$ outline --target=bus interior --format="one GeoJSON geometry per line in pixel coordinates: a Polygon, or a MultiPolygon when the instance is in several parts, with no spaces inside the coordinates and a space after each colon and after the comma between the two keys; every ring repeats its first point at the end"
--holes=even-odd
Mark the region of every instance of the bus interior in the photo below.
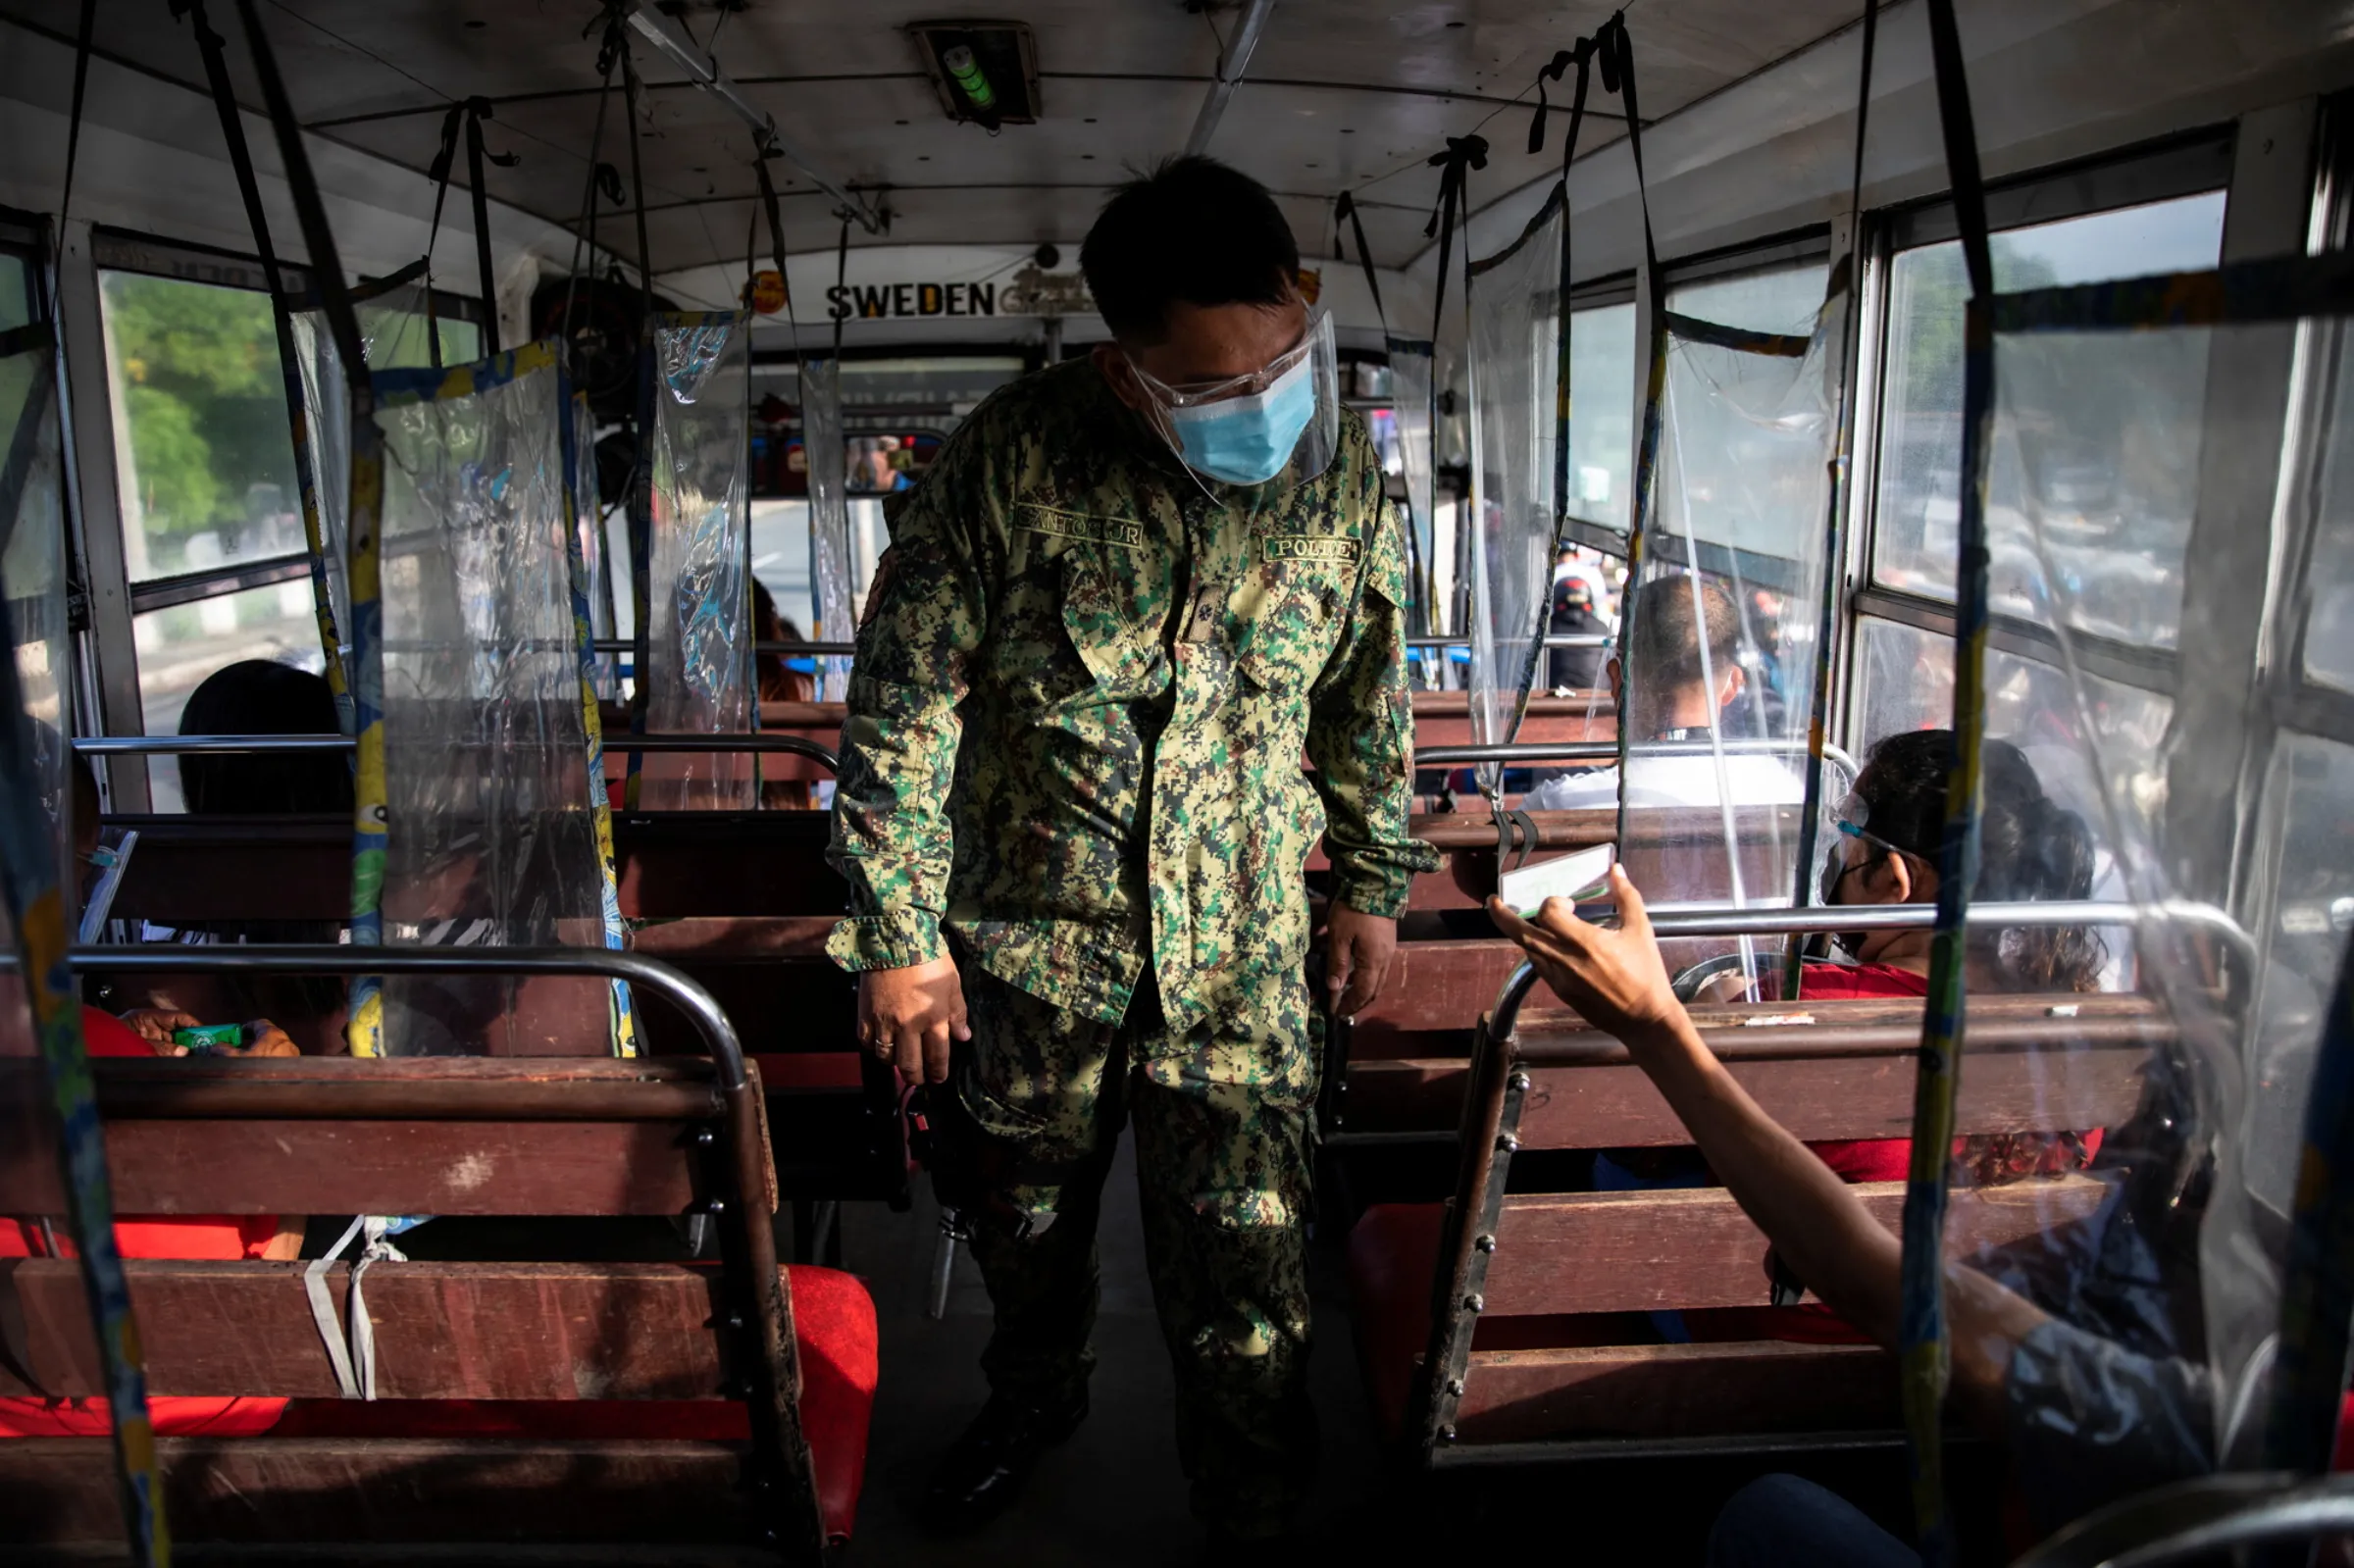
{"type": "MultiPolygon", "coordinates": [[[[1344,428],[1369,437],[1402,557],[1411,836],[1426,846],[1378,1000],[1318,1024],[1307,1259],[1316,1484],[1281,1547],[1286,1561],[2178,1562],[2354,1539],[2339,1456],[2354,1283],[2354,7],[2345,0],[1033,0],[966,15],[931,0],[0,0],[0,1561],[1167,1563],[1200,1561],[1128,1145],[1105,1188],[1092,1416],[986,1528],[945,1537],[921,1520],[929,1469],[980,1400],[993,1311],[963,1216],[933,1189],[938,1106],[858,1040],[858,983],[826,953],[850,895],[829,855],[836,771],[860,734],[858,646],[902,509],[981,407],[1059,364],[1119,356],[1079,259],[1110,191],[1189,154],[1258,180],[1289,224],[1344,428]],[[1647,925],[1698,1049],[1750,1107],[1835,1171],[1889,1261],[1880,1334],[1709,1140],[1639,1042],[1589,1022],[1489,913],[1489,899],[1647,925]],[[1742,1502],[1764,1476],[1804,1477],[1916,1556],[1738,1553],[1742,1502]],[[2042,1324],[1993,1377],[2032,1434],[1970,1420],[1983,1290],[2042,1324]],[[2106,1356],[2088,1373],[2023,1369],[2062,1332],[2106,1356]],[[2185,1460],[2148,1485],[2127,1461],[2178,1428],[2185,1460]],[[1915,880],[1851,910],[1882,854],[1915,880]]],[[[1325,919],[1338,845],[1290,870],[1325,919]]]]}

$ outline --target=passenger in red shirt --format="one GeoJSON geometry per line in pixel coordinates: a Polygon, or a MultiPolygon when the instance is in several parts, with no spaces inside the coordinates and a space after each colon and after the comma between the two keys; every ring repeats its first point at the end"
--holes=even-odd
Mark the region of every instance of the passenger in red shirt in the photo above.
{"type": "MultiPolygon", "coordinates": [[[[1825,829],[1832,839],[1823,875],[1822,902],[1828,906],[1934,903],[1952,732],[1924,731],[1891,735],[1873,746],[1851,793],[1833,807],[1825,829]]],[[[1976,901],[2074,900],[2089,897],[2094,870],[2092,838],[2081,817],[2050,800],[2025,755],[2009,742],[1988,740],[1982,749],[1981,855],[1976,901]]],[[[2094,991],[2107,954],[2097,935],[2083,928],[2025,928],[1971,937],[1966,983],[1975,992],[2094,991]]],[[[1919,930],[1843,933],[1833,939],[1854,964],[1807,963],[1801,979],[1800,1001],[1926,996],[1932,933],[1919,930]]],[[[1978,1186],[2081,1169],[2100,1147],[2100,1130],[2078,1133],[1979,1135],[1955,1140],[1954,1159],[1962,1181],[1978,1186]]],[[[1862,1342],[1863,1337],[1824,1307],[1812,1303],[1793,1308],[1739,1308],[1652,1315],[1663,1335],[1678,1341],[1778,1339],[1817,1342],[1862,1342]]],[[[1901,1182],[1909,1175],[1910,1139],[1817,1140],[1806,1146],[1849,1183],[1901,1182]]],[[[1605,1153],[1597,1159],[1596,1186],[1606,1189],[1653,1186],[1605,1153]]],[[[1716,1180],[1696,1171],[1686,1186],[1716,1180]]]]}
{"type": "MultiPolygon", "coordinates": [[[[256,1216],[119,1217],[116,1226],[117,1242],[125,1258],[192,1260],[291,1259],[298,1256],[303,1234],[300,1217],[256,1216]]],[[[272,1398],[159,1395],[149,1399],[153,1427],[158,1436],[250,1436],[270,1431],[287,1402],[272,1398]]],[[[112,1429],[104,1397],[61,1399],[0,1397],[0,1438],[103,1436],[112,1429]]],[[[84,1007],[82,1024],[89,1057],[138,1057],[174,1051],[165,1026],[160,1046],[104,1011],[84,1007]]],[[[42,1221],[0,1218],[0,1258],[77,1255],[69,1238],[42,1221]]],[[[267,1025],[261,1038],[238,1054],[296,1055],[291,1040],[267,1025]]],[[[165,1015],[151,1015],[140,1022],[152,1034],[165,1015]]]]}

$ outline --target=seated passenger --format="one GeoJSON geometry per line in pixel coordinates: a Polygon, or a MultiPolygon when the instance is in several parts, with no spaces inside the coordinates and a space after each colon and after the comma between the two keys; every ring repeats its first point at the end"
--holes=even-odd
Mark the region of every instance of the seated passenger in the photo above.
{"type": "MultiPolygon", "coordinates": [[[[1593,586],[1583,576],[1558,578],[1553,585],[1548,627],[1548,634],[1603,635],[1611,631],[1609,624],[1597,611],[1593,586]]],[[[1549,649],[1546,686],[1556,691],[1585,691],[1601,684],[1608,651],[1599,646],[1549,649]]]]}
{"type": "MultiPolygon", "coordinates": [[[[815,675],[782,653],[760,652],[755,655],[760,702],[810,702],[815,700],[815,675]]],[[[753,586],[754,634],[756,642],[803,640],[802,633],[780,613],[766,585],[755,580],[753,586]]],[[[763,780],[760,804],[767,809],[808,809],[813,805],[810,784],[804,780],[763,780]]]]}
{"type": "MultiPolygon", "coordinates": [[[[1785,1268],[1877,1345],[1894,1350],[1899,1334],[1901,1244],[1823,1161],[1764,1112],[1704,1043],[1669,983],[1641,896],[1616,866],[1609,878],[1620,924],[1613,930],[1587,924],[1563,900],[1549,900],[1532,924],[1493,899],[1493,918],[1523,947],[1559,999],[1624,1043],[1785,1268]]],[[[2213,1469],[2217,1385],[2204,1362],[2137,1352],[2054,1316],[1968,1264],[1949,1261],[1945,1270],[1953,1411],[1987,1440],[2007,1446],[2030,1525],[2039,1536],[2119,1498],[2213,1469]]],[[[1772,1477],[1734,1499],[1712,1543],[1712,1560],[1720,1563],[1913,1564],[1919,1557],[1842,1501],[1807,1484],[1772,1477]],[[1780,1527],[1780,1549],[1762,1549],[1766,1525],[1780,1527]]]]}
{"type": "MultiPolygon", "coordinates": [[[[184,801],[190,814],[230,816],[305,814],[348,817],[353,808],[352,769],[345,753],[325,751],[271,754],[187,754],[179,760],[184,801]]],[[[221,1020],[272,1017],[304,1051],[323,1054],[341,1052],[344,981],[331,977],[244,977],[156,976],[114,1003],[221,1020]]],[[[287,665],[251,659],[226,666],[200,683],[181,713],[180,734],[334,734],[339,725],[331,687],[323,677],[287,665]]],[[[335,942],[341,934],[338,922],[309,920],[243,920],[179,924],[132,923],[117,939],[200,945],[219,943],[335,942]]]]}
{"type": "MultiPolygon", "coordinates": [[[[1627,699],[1626,724],[1634,743],[1699,741],[1747,733],[1731,713],[1748,681],[1739,657],[1743,639],[1739,609],[1720,583],[1676,573],[1649,581],[1637,591],[1626,653],[1639,677],[1627,699]]],[[[1804,780],[1775,758],[1753,752],[1731,752],[1720,758],[1708,753],[1637,756],[1627,799],[1635,807],[1713,806],[1720,802],[1719,777],[1733,804],[1777,805],[1804,801],[1804,780]]],[[[1607,767],[1547,779],[1522,799],[1530,810],[1614,808],[1619,802],[1618,769],[1607,767]]],[[[1612,653],[1604,669],[1612,696],[1618,695],[1626,674],[1619,653],[1612,653]]]]}
{"type": "MultiPolygon", "coordinates": [[[[1872,747],[1851,795],[1836,805],[1822,895],[1826,905],[1934,904],[1937,894],[1936,859],[1952,747],[1950,730],[1892,734],[1872,747]]],[[[2079,900],[2089,895],[2094,860],[2091,838],[2080,817],[2051,801],[2022,753],[2006,741],[1990,740],[1983,747],[1979,901],[2079,900]]],[[[2083,927],[2050,927],[1974,936],[1969,946],[1968,986],[1973,993],[2095,990],[2103,961],[2102,943],[2083,927]]],[[[1932,937],[1928,929],[1845,933],[1833,939],[1856,963],[1808,963],[1801,976],[1801,999],[1926,997],[1932,937]]],[[[1976,1186],[2082,1168],[2100,1146],[2101,1133],[1997,1134],[1956,1138],[1954,1157],[1960,1179],[1976,1186]]],[[[1663,1333],[1674,1342],[1769,1338],[1835,1341],[1858,1338],[1826,1308],[1813,1302],[1802,1306],[1654,1314],[1663,1333]]],[[[1808,1148],[1848,1183],[1902,1182],[1908,1174],[1909,1138],[1815,1141],[1808,1148]]],[[[1702,1185],[1715,1179],[1690,1163],[1667,1176],[1675,1151],[1626,1156],[1609,1150],[1596,1157],[1595,1185],[1605,1190],[1702,1185]]],[[[1731,1000],[1745,982],[1731,976],[1731,1000]]],[[[1778,976],[1766,976],[1768,990],[1778,989],[1778,976]]]]}

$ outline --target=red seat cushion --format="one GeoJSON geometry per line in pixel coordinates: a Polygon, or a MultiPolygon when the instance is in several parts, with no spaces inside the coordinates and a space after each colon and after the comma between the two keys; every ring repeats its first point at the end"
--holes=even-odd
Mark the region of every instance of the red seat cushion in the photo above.
{"type": "MultiPolygon", "coordinates": [[[[480,1400],[294,1400],[273,1437],[430,1438],[508,1437],[555,1441],[633,1438],[743,1442],[749,1437],[746,1409],[740,1402],[716,1400],[495,1401],[480,1400]]],[[[800,1412],[812,1452],[820,1509],[829,1537],[848,1539],[859,1500],[878,1365],[878,1331],[873,1303],[863,1284],[846,1272],[793,1265],[787,1269],[802,1381],[800,1412]]]]}
{"type": "Polygon", "coordinates": [[[1348,1269],[1360,1367],[1382,1436],[1395,1442],[1402,1434],[1409,1400],[1415,1358],[1427,1350],[1435,1266],[1444,1217],[1444,1204],[1376,1204],[1363,1214],[1348,1239],[1348,1269]]]}

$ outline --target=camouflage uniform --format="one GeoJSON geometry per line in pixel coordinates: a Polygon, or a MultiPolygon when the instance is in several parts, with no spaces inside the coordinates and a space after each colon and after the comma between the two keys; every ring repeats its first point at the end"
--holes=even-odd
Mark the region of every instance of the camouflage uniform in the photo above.
{"type": "Polygon", "coordinates": [[[1303,862],[1324,837],[1337,897],[1368,915],[1401,914],[1412,874],[1437,864],[1406,832],[1412,731],[1403,665],[1403,545],[1369,437],[1351,414],[1328,471],[1307,485],[1206,494],[1083,360],[1024,379],[976,410],[896,512],[852,674],[830,857],[850,885],[854,916],[837,926],[828,949],[845,969],[903,966],[956,953],[975,1036],[953,1065],[960,1117],[937,1163],[944,1200],[967,1209],[998,1321],[985,1365],[998,1391],[1051,1407],[1084,1390],[1096,1295],[1095,1230],[1102,1184],[1123,1120],[1134,1118],[1152,1287],[1179,1380],[1179,1439],[1199,1512],[1246,1530],[1269,1528],[1305,1491],[1315,1448],[1305,1380],[1308,1312],[1304,1254],[1310,1113],[1318,1067],[1303,969],[1309,936],[1303,862]]]}

